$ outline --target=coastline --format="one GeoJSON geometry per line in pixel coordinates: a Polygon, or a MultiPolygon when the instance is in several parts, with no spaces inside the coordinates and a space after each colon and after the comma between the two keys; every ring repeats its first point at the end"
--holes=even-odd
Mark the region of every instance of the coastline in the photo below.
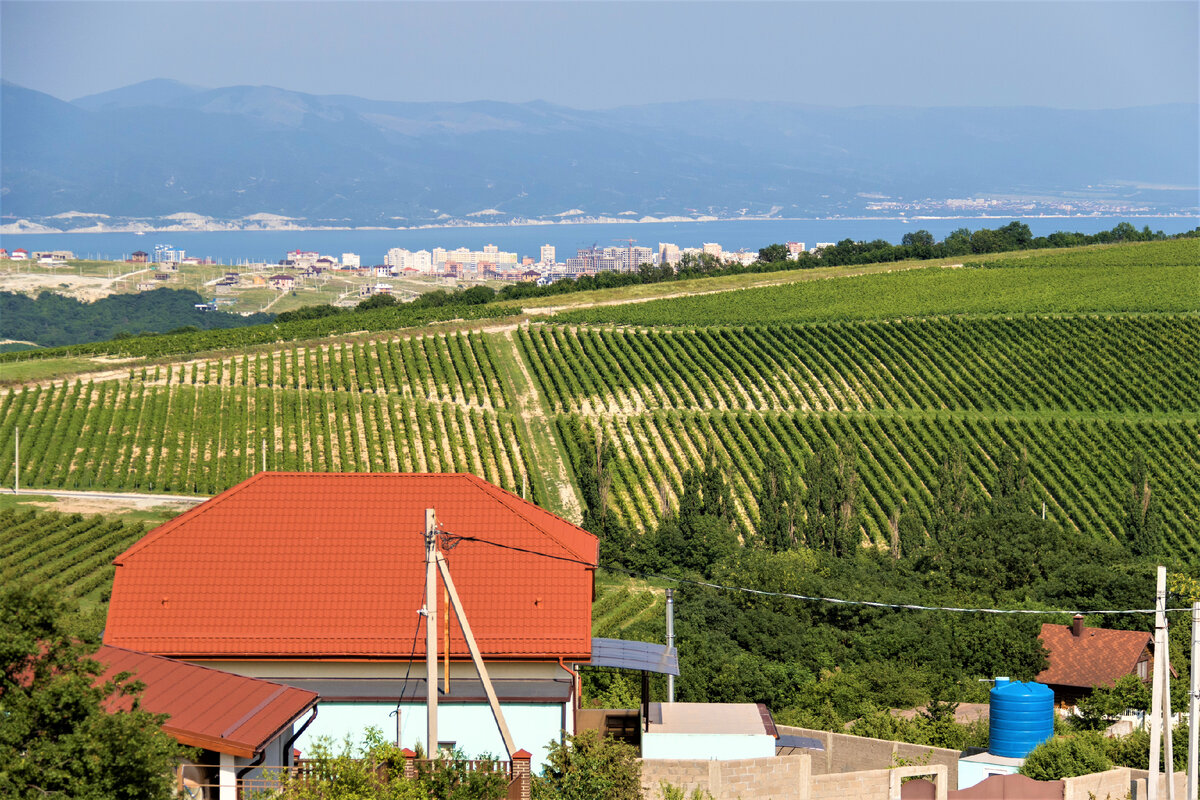
{"type": "Polygon", "coordinates": [[[627,218],[604,216],[551,220],[518,218],[504,222],[480,222],[463,220],[408,226],[338,226],[298,225],[289,223],[267,224],[257,221],[242,225],[237,221],[208,220],[202,224],[174,224],[155,227],[142,222],[120,225],[99,224],[76,228],[59,229],[22,220],[0,226],[0,236],[34,235],[190,233],[366,231],[389,232],[488,228],[492,229],[586,225],[622,225],[761,222],[798,222],[811,223],[834,222],[911,222],[915,224],[925,221],[1041,219],[1050,220],[1087,220],[1117,218],[1132,220],[1145,219],[1190,219],[1200,221],[1197,215],[1180,212],[1121,214],[1095,212],[1087,214],[974,213],[966,215],[866,215],[810,217],[750,216],[725,217],[711,216],[689,217],[678,216],[627,218]]]}

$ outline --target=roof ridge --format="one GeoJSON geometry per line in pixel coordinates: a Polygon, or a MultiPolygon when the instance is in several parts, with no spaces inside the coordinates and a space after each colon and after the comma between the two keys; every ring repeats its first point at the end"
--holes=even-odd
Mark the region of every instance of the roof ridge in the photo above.
{"type": "Polygon", "coordinates": [[[575,548],[567,544],[558,536],[546,528],[538,521],[525,514],[525,509],[511,506],[509,501],[514,501],[535,510],[541,514],[549,515],[562,522],[589,536],[596,536],[584,529],[516,495],[471,473],[457,473],[467,477],[486,494],[512,511],[519,514],[524,519],[568,553],[581,560],[591,561],[586,553],[581,553],[575,548]]]}
{"type": "Polygon", "coordinates": [[[112,563],[117,566],[121,566],[123,561],[149,545],[168,535],[182,525],[208,512],[248,486],[257,482],[265,476],[283,473],[259,472],[178,516],[152,529],[128,548],[113,559],[112,563]]]}

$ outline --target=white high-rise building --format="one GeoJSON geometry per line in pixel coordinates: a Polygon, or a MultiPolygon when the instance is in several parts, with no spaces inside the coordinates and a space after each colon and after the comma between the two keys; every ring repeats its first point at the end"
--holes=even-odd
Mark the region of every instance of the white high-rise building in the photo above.
{"type": "Polygon", "coordinates": [[[398,248],[391,248],[385,257],[385,264],[392,269],[393,275],[407,269],[413,269],[423,273],[429,273],[432,269],[432,260],[430,252],[426,250],[411,252],[406,249],[398,248]]]}
{"type": "Polygon", "coordinates": [[[357,268],[361,266],[359,255],[354,253],[343,253],[341,257],[341,266],[345,268],[357,268]]]}
{"type": "Polygon", "coordinates": [[[681,256],[680,248],[675,243],[659,243],[658,247],[659,257],[659,264],[665,264],[674,265],[679,263],[681,256]]]}
{"type": "Polygon", "coordinates": [[[539,263],[545,265],[552,265],[556,263],[556,250],[554,246],[549,244],[541,245],[539,263]]]}
{"type": "Polygon", "coordinates": [[[794,260],[798,259],[801,253],[805,252],[805,242],[787,242],[786,245],[789,259],[794,260]]]}
{"type": "Polygon", "coordinates": [[[713,256],[719,259],[723,256],[723,249],[719,243],[703,243],[702,248],[702,252],[713,256]]]}

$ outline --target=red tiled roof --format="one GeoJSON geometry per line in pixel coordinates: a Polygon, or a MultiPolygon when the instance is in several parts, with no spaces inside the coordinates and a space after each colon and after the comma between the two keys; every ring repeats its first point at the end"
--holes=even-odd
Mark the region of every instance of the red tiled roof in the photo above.
{"type": "MultiPolygon", "coordinates": [[[[195,658],[410,658],[424,591],[424,509],[434,508],[444,531],[594,564],[598,556],[597,537],[471,474],[355,474],[261,473],[150,532],[113,562],[117,565],[104,643],[167,655],[195,658]]],[[[481,652],[492,657],[589,659],[591,646],[591,571],[579,564],[463,541],[445,555],[481,652]]],[[[467,657],[467,647],[452,614],[451,657],[467,657]]],[[[424,656],[424,631],[414,644],[417,656],[424,656]]]]}
{"type": "MultiPolygon", "coordinates": [[[[204,748],[243,757],[251,757],[317,703],[318,695],[313,692],[117,647],[102,646],[92,658],[106,667],[100,678],[104,680],[127,671],[145,686],[139,698],[141,707],[153,713],[170,715],[162,729],[184,745],[204,748]]],[[[113,705],[129,707],[129,697],[113,705]]]]}
{"type": "Polygon", "coordinates": [[[1146,647],[1152,644],[1153,638],[1151,634],[1143,632],[1084,627],[1080,636],[1074,636],[1070,625],[1047,624],[1042,626],[1039,638],[1048,652],[1049,666],[1036,677],[1037,683],[1081,687],[1112,687],[1118,677],[1135,672],[1137,663],[1146,647]]]}

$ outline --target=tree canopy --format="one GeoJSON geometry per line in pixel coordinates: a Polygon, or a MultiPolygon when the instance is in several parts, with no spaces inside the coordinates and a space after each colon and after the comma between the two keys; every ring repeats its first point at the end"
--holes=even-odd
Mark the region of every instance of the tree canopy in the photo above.
{"type": "Polygon", "coordinates": [[[150,714],[137,705],[141,686],[122,674],[101,682],[102,667],[87,656],[95,651],[97,643],[77,637],[66,625],[67,610],[44,591],[34,591],[22,586],[9,586],[0,592],[0,746],[0,796],[15,798],[70,798],[80,800],[167,800],[174,797],[173,767],[187,751],[161,730],[162,716],[150,714]]]}

